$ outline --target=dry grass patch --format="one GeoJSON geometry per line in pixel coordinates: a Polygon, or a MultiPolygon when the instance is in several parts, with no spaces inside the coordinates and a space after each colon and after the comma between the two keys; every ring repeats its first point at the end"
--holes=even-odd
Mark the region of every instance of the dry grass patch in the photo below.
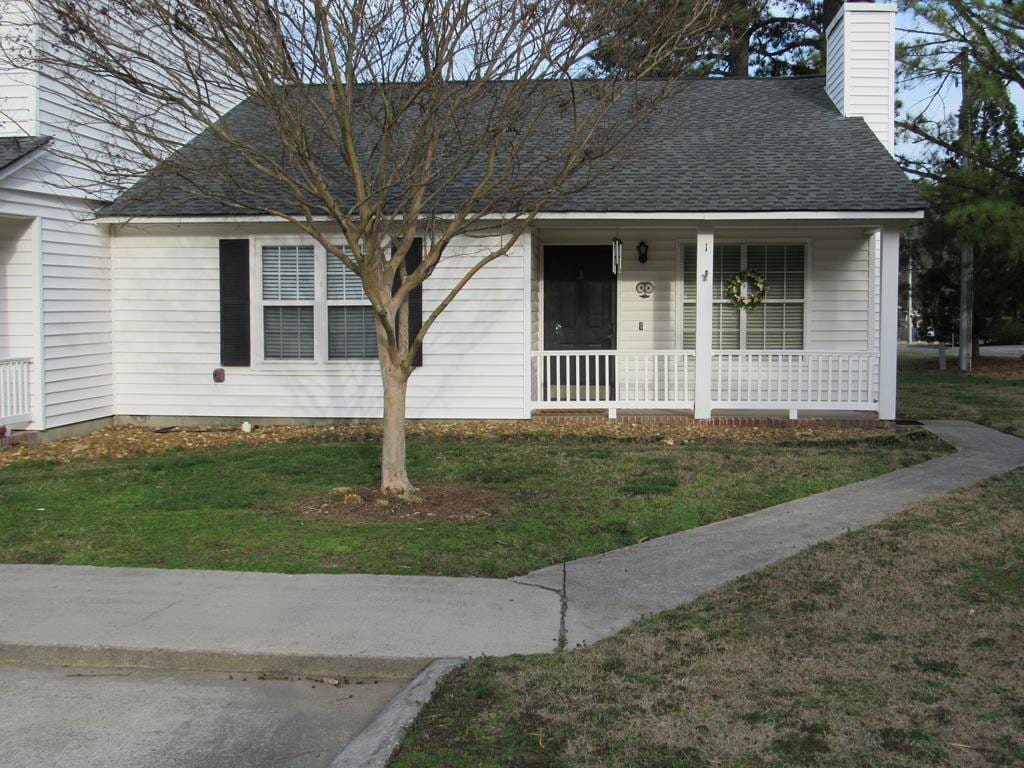
{"type": "Polygon", "coordinates": [[[395,765],[399,768],[518,766],[933,766],[1004,766],[1024,764],[1024,492],[1024,471],[913,509],[893,521],[819,547],[701,599],[690,606],[649,620],[591,648],[553,656],[474,661],[444,685],[437,699],[424,712],[395,765]]]}

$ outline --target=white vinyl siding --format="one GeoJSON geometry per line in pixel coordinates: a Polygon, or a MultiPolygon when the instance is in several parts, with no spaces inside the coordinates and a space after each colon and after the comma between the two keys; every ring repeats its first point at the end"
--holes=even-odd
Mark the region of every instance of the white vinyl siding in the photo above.
{"type": "Polygon", "coordinates": [[[37,78],[32,72],[11,65],[18,59],[18,52],[22,41],[32,43],[26,37],[26,23],[30,17],[31,9],[27,0],[3,0],[0,4],[0,49],[6,53],[0,60],[0,136],[39,135],[36,112],[37,90],[37,78]]]}
{"type": "MultiPolygon", "coordinates": [[[[712,347],[716,350],[779,350],[802,349],[804,341],[805,246],[801,245],[771,244],[716,244],[713,257],[712,294],[712,347]],[[734,274],[745,270],[758,272],[766,278],[767,288],[762,305],[742,311],[729,300],[727,287],[734,274]]],[[[696,247],[690,244],[682,246],[680,279],[681,349],[692,349],[695,345],[696,308],[696,247]]]]}
{"type": "MultiPolygon", "coordinates": [[[[218,294],[218,239],[252,237],[254,256],[261,245],[298,244],[300,240],[287,225],[270,223],[184,224],[131,224],[116,228],[112,245],[115,281],[117,413],[127,416],[262,418],[379,418],[382,413],[382,386],[379,362],[368,359],[328,360],[326,343],[322,359],[259,361],[262,346],[255,347],[252,367],[229,370],[225,383],[214,383],[210,372],[220,366],[218,294]]],[[[527,288],[530,237],[524,237],[504,256],[483,268],[464,288],[426,334],[423,366],[415,370],[408,385],[408,416],[414,419],[520,419],[529,415],[525,412],[527,288]]],[[[429,313],[446,297],[449,290],[492,247],[508,244],[495,234],[456,239],[423,287],[424,312],[429,313]]],[[[258,306],[262,284],[254,272],[252,298],[258,306]]]]}
{"type": "Polygon", "coordinates": [[[805,342],[808,349],[831,349],[847,351],[861,351],[876,350],[878,345],[877,328],[877,259],[873,259],[874,237],[870,235],[849,235],[844,237],[821,238],[814,241],[807,290],[807,325],[805,342]]]}

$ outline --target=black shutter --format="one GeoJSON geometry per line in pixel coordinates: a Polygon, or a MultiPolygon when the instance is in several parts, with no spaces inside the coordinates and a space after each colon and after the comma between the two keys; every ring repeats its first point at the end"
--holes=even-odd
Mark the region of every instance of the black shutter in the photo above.
{"type": "MultiPolygon", "coordinates": [[[[407,301],[409,317],[409,336],[410,342],[422,328],[423,318],[422,284],[412,290],[407,301]]],[[[422,238],[415,238],[406,256],[406,274],[410,273],[416,269],[422,261],[422,249],[423,243],[422,238]]],[[[422,344],[413,361],[413,367],[420,367],[423,363],[423,349],[422,344]]],[[[400,275],[395,274],[394,291],[400,284],[400,275]]]]}
{"type": "MultiPolygon", "coordinates": [[[[412,340],[421,329],[423,322],[423,293],[422,284],[412,290],[408,299],[409,317],[409,336],[412,340]]],[[[406,262],[407,273],[416,269],[422,262],[422,250],[423,242],[422,238],[416,238],[407,255],[406,262]]],[[[422,345],[414,357],[413,366],[418,367],[423,366],[423,350],[422,345]]]]}
{"type": "Polygon", "coordinates": [[[249,270],[249,241],[245,239],[220,239],[220,333],[222,366],[249,366],[251,362],[250,341],[250,293],[249,270]]]}

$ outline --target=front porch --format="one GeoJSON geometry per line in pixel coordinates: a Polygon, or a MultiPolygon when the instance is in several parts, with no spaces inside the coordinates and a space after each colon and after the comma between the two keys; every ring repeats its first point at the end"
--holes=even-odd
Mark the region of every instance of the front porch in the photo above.
{"type": "Polygon", "coordinates": [[[681,413],[701,420],[744,412],[792,418],[837,414],[895,419],[896,319],[899,228],[887,222],[771,222],[759,221],[686,229],[651,225],[642,229],[546,227],[534,239],[532,310],[534,332],[530,364],[530,403],[532,412],[606,411],[612,419],[624,411],[681,413]],[[752,308],[736,307],[726,289],[733,275],[752,270],[768,278],[764,303],[752,308]],[[602,233],[612,245],[599,244],[602,233]]]}

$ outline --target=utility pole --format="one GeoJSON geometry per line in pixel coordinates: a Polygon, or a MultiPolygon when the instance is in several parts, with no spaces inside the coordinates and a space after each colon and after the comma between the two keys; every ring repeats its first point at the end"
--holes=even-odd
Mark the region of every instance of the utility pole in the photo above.
{"type": "MultiPolygon", "coordinates": [[[[973,351],[974,255],[974,242],[967,241],[961,244],[961,282],[959,344],[959,367],[962,372],[970,372],[973,367],[972,355],[973,351]]],[[[969,85],[970,73],[969,52],[965,49],[960,55],[962,98],[958,121],[959,127],[963,169],[968,177],[973,166],[972,157],[973,112],[972,97],[969,85]]]]}
{"type": "Polygon", "coordinates": [[[912,345],[914,341],[913,332],[913,265],[908,258],[907,270],[907,307],[906,311],[907,323],[907,343],[912,345]]]}

